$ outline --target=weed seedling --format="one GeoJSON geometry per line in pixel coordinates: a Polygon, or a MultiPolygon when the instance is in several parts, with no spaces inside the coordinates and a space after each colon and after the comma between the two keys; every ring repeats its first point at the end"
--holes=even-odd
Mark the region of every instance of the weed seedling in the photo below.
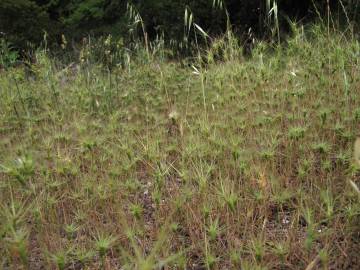
{"type": "Polygon", "coordinates": [[[133,216],[137,219],[140,219],[142,215],[143,211],[143,207],[139,204],[134,204],[130,205],[130,211],[133,216]]]}
{"type": "Polygon", "coordinates": [[[319,256],[320,260],[324,268],[324,269],[328,269],[330,257],[329,251],[325,248],[321,250],[320,249],[319,256]]]}
{"type": "Polygon", "coordinates": [[[62,250],[57,252],[49,255],[52,261],[56,266],[58,270],[64,270],[68,264],[69,262],[69,250],[62,250]]]}
{"type": "Polygon", "coordinates": [[[334,205],[335,201],[329,189],[325,190],[322,190],[320,193],[321,198],[325,206],[325,208],[326,218],[329,219],[333,217],[334,211],[335,206],[334,205]]]}
{"type": "Polygon", "coordinates": [[[260,239],[256,239],[251,242],[253,255],[257,262],[261,262],[262,260],[265,255],[266,250],[263,241],[260,239]]]}
{"type": "Polygon", "coordinates": [[[330,113],[330,110],[328,109],[322,109],[321,111],[320,109],[319,116],[321,121],[321,125],[324,126],[326,122],[326,120],[327,120],[330,113]]]}
{"type": "Polygon", "coordinates": [[[219,221],[218,219],[215,219],[215,221],[211,221],[209,226],[208,226],[206,230],[207,230],[209,237],[210,240],[213,241],[216,239],[220,232],[219,223],[218,225],[219,221]]]}
{"type": "Polygon", "coordinates": [[[330,151],[331,147],[331,145],[329,143],[325,142],[318,142],[320,143],[316,143],[312,145],[312,149],[317,152],[321,154],[326,154],[330,151]]]}
{"type": "Polygon", "coordinates": [[[231,190],[230,190],[224,186],[223,182],[221,182],[221,188],[219,192],[224,201],[226,206],[230,209],[231,212],[235,212],[238,200],[238,196],[231,190]]]}
{"type": "Polygon", "coordinates": [[[304,138],[306,132],[306,128],[301,126],[297,126],[289,129],[288,133],[288,137],[293,140],[298,140],[304,138]]]}
{"type": "Polygon", "coordinates": [[[101,264],[104,269],[105,266],[105,260],[107,253],[112,247],[117,240],[117,238],[111,235],[108,235],[103,233],[98,233],[96,237],[95,238],[95,246],[97,251],[99,255],[101,260],[101,264]]]}
{"type": "Polygon", "coordinates": [[[272,251],[273,249],[274,254],[280,258],[282,264],[286,263],[285,262],[286,256],[288,255],[289,251],[289,246],[287,242],[276,242],[278,243],[274,243],[273,247],[272,251]]]}
{"type": "Polygon", "coordinates": [[[17,258],[16,257],[20,258],[22,264],[26,269],[28,266],[29,259],[28,254],[28,233],[27,231],[23,229],[18,229],[20,230],[12,230],[8,237],[6,238],[5,239],[9,246],[9,250],[12,255],[13,258],[17,258]]]}
{"type": "Polygon", "coordinates": [[[74,260],[79,262],[82,266],[86,266],[85,265],[90,259],[94,257],[95,253],[95,251],[89,250],[83,247],[78,247],[74,252],[74,260]]]}
{"type": "Polygon", "coordinates": [[[216,263],[218,259],[216,257],[211,254],[207,254],[204,259],[205,263],[207,269],[212,269],[216,263]]]}
{"type": "Polygon", "coordinates": [[[69,224],[64,227],[64,231],[66,232],[67,236],[67,237],[71,239],[76,237],[76,234],[79,229],[79,228],[76,224],[72,223],[73,224],[69,224]]]}

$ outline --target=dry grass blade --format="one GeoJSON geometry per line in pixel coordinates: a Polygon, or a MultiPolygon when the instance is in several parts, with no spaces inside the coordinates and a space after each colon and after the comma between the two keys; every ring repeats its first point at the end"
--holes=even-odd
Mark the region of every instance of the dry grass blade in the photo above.
{"type": "Polygon", "coordinates": [[[356,163],[357,161],[357,163],[360,167],[360,138],[357,138],[357,139],[354,146],[354,157],[356,163]]]}
{"type": "Polygon", "coordinates": [[[314,270],[317,266],[320,261],[320,257],[318,254],[313,261],[304,269],[307,270],[314,270]]]}

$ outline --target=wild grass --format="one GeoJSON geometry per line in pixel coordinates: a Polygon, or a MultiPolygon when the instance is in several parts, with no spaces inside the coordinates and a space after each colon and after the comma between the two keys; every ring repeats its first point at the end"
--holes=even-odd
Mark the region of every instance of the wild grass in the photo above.
{"type": "Polygon", "coordinates": [[[166,60],[164,49],[151,43],[136,53],[110,37],[99,43],[85,42],[74,64],[66,65],[52,57],[47,50],[38,50],[30,75],[20,68],[9,68],[0,72],[0,269],[330,269],[356,269],[360,266],[359,247],[359,223],[360,205],[358,189],[360,176],[360,166],[353,154],[354,144],[360,128],[360,41],[341,33],[333,32],[330,37],[320,26],[307,30],[294,28],[294,36],[285,44],[270,45],[263,42],[256,44],[249,59],[243,57],[237,41],[230,36],[212,41],[199,57],[185,61],[166,60]]]}

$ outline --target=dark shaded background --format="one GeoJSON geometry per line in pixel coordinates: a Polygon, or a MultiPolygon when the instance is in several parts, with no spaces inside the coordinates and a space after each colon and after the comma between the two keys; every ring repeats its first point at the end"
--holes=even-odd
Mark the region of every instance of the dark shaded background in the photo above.
{"type": "MultiPolygon", "coordinates": [[[[127,0],[0,0],[0,32],[8,41],[17,46],[24,47],[29,43],[38,44],[43,40],[44,31],[48,32],[49,43],[54,44],[59,43],[59,38],[63,33],[68,37],[76,40],[89,34],[96,36],[110,33],[119,36],[128,37],[130,21],[127,15],[127,0]]],[[[195,20],[204,30],[213,35],[221,34],[226,28],[226,12],[213,8],[213,0],[133,0],[132,2],[137,8],[143,19],[150,38],[155,38],[157,34],[163,34],[166,40],[181,40],[184,32],[184,12],[186,5],[192,10],[195,20]]],[[[241,36],[251,28],[254,35],[264,39],[268,33],[266,23],[266,0],[228,0],[224,3],[229,13],[230,19],[234,32],[241,36]]],[[[327,13],[327,0],[278,0],[279,16],[282,31],[286,32],[288,20],[306,23],[319,19],[318,12],[325,18],[327,13]]],[[[360,0],[341,0],[350,19],[356,21],[360,16],[360,0]]],[[[346,22],[346,17],[339,0],[330,0],[331,13],[336,22],[340,24],[346,22]]]]}

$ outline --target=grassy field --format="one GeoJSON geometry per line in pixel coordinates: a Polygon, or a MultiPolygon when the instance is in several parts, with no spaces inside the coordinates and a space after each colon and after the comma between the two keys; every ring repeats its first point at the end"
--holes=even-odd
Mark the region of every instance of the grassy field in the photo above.
{"type": "Polygon", "coordinates": [[[316,27],[304,33],[300,28],[286,44],[280,46],[258,43],[250,58],[244,58],[239,47],[226,38],[215,41],[196,58],[181,61],[167,60],[161,47],[152,46],[148,54],[141,50],[133,53],[120,46],[108,50],[109,38],[101,45],[84,45],[75,64],[65,65],[44,50],[39,50],[31,70],[19,67],[0,70],[0,269],[198,269],[360,269],[360,196],[356,189],[360,182],[360,168],[353,156],[354,143],[360,130],[360,42],[341,33],[327,33],[316,27]],[[122,63],[110,69],[92,59],[99,48],[104,50],[102,63],[122,63]]]}

